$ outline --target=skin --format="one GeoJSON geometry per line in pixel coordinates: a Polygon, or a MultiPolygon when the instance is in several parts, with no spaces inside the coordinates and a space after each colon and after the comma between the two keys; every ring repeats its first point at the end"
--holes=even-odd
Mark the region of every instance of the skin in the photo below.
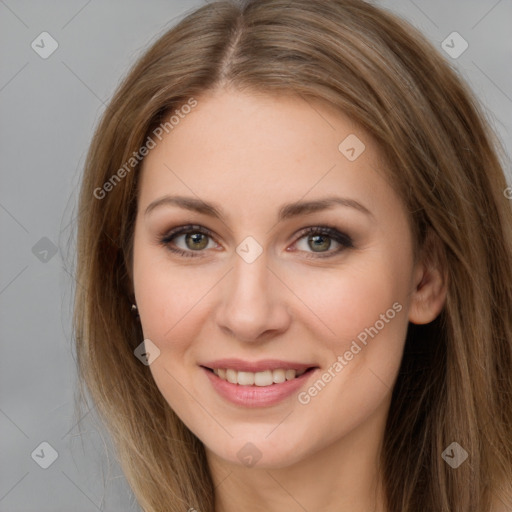
{"type": "Polygon", "coordinates": [[[217,512],[248,511],[385,511],[378,459],[392,389],[400,364],[408,323],[429,323],[439,314],[445,301],[446,285],[441,272],[414,257],[409,217],[400,199],[386,181],[380,150],[371,137],[349,119],[323,104],[288,95],[282,97],[220,89],[198,98],[198,104],[145,158],[140,184],[134,242],[133,285],[144,334],[161,352],[149,368],[161,393],[191,431],[204,443],[216,493],[217,512]],[[231,356],[250,361],[277,359],[305,362],[320,368],[301,390],[305,390],[345,352],[361,332],[374,324],[396,302],[403,307],[307,405],[299,403],[296,394],[273,406],[251,409],[229,403],[217,394],[198,363],[231,356]],[[317,199],[334,195],[351,199],[368,209],[372,215],[342,205],[277,222],[279,206],[293,201],[317,199]],[[181,195],[215,203],[225,212],[223,220],[172,205],[159,206],[145,216],[147,205],[166,194],[181,195]],[[194,242],[178,236],[169,244],[194,254],[193,258],[173,253],[159,241],[172,229],[189,224],[200,225],[214,232],[206,247],[196,251],[194,242]],[[316,250],[311,237],[300,232],[304,227],[329,225],[352,237],[354,247],[344,247],[328,236],[316,250]],[[350,134],[354,134],[367,146],[357,159],[350,162],[337,147],[350,134]],[[252,236],[264,251],[253,263],[247,263],[235,250],[247,236],[252,236]],[[246,467],[236,454],[250,441],[262,456],[254,467],[246,467]]]}

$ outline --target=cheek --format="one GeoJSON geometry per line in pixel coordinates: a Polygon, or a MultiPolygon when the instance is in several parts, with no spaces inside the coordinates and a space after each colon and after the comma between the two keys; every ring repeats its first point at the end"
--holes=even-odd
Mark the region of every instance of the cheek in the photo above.
{"type": "Polygon", "coordinates": [[[134,285],[138,308],[145,338],[149,338],[162,350],[180,350],[186,348],[187,341],[198,324],[192,320],[199,315],[204,307],[202,299],[212,287],[214,280],[196,271],[191,267],[187,269],[179,269],[172,265],[164,249],[141,247],[135,246],[134,285]],[[167,342],[172,339],[172,344],[167,342]]]}
{"type": "Polygon", "coordinates": [[[194,368],[193,345],[191,341],[198,338],[198,330],[203,323],[200,316],[204,315],[207,293],[214,283],[213,278],[199,273],[192,268],[184,269],[172,264],[164,248],[151,246],[146,240],[136,238],[134,244],[134,261],[133,274],[134,288],[144,339],[149,339],[159,348],[160,354],[149,366],[154,382],[167,402],[177,415],[189,425],[203,425],[208,419],[201,415],[202,410],[191,397],[199,395],[194,389],[192,377],[194,368]]]}
{"type": "Polygon", "coordinates": [[[310,317],[309,325],[319,338],[327,340],[337,351],[341,350],[367,328],[374,325],[384,315],[393,319],[397,316],[392,304],[399,303],[405,311],[408,292],[409,276],[411,263],[407,257],[399,257],[382,250],[355,254],[336,269],[308,269],[302,272],[288,273],[286,280],[293,284],[292,288],[300,300],[297,304],[296,314],[304,321],[310,317]]]}
{"type": "MultiPolygon", "coordinates": [[[[193,340],[197,339],[204,314],[206,302],[204,298],[211,286],[208,276],[198,277],[198,272],[191,269],[178,269],[172,265],[163,250],[141,246],[136,255],[134,269],[134,286],[144,338],[152,341],[160,351],[160,357],[156,358],[149,368],[157,386],[167,402],[181,418],[187,418],[191,410],[196,411],[190,402],[190,393],[194,393],[191,381],[191,370],[195,366],[193,352],[193,340]]],[[[198,421],[205,421],[198,412],[199,417],[198,421]]]]}
{"type": "MultiPolygon", "coordinates": [[[[328,354],[323,360],[322,372],[317,381],[300,396],[301,404],[307,404],[303,411],[309,418],[322,417],[327,424],[336,425],[345,432],[355,427],[385,402],[392,388],[400,366],[408,324],[406,307],[409,264],[407,258],[401,259],[386,258],[381,254],[359,260],[357,265],[350,265],[335,279],[326,275],[315,280],[315,286],[308,295],[308,304],[332,331],[322,342],[323,348],[327,348],[328,354]],[[337,408],[327,405],[337,403],[337,408]]],[[[326,433],[315,421],[310,427],[310,436],[318,436],[318,443],[324,442],[326,433]]],[[[332,429],[328,434],[333,440],[340,435],[340,430],[332,429]]],[[[303,278],[303,284],[310,280],[303,278]]]]}

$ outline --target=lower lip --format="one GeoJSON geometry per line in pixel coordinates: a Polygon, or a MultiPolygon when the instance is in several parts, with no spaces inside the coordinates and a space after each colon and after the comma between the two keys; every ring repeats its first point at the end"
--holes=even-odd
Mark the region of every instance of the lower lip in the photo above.
{"type": "Polygon", "coordinates": [[[275,405],[297,392],[310,376],[315,373],[316,369],[310,370],[299,377],[293,379],[285,382],[268,386],[245,386],[231,383],[222,379],[206,368],[202,367],[213,387],[219,395],[236,405],[247,407],[263,407],[275,405]]]}

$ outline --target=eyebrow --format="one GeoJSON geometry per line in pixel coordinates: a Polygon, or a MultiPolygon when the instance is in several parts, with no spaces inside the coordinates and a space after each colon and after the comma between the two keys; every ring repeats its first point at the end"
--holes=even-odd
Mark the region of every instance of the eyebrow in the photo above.
{"type": "MultiPolygon", "coordinates": [[[[353,208],[369,216],[374,217],[371,211],[360,203],[352,199],[334,196],[308,201],[299,201],[283,205],[280,209],[278,215],[278,223],[296,216],[308,214],[323,210],[329,209],[337,205],[353,208]]],[[[144,215],[147,216],[157,208],[165,205],[170,206],[175,206],[209,216],[222,220],[224,217],[222,209],[219,205],[207,202],[197,198],[182,196],[171,196],[167,195],[153,201],[146,209],[144,215]]]]}

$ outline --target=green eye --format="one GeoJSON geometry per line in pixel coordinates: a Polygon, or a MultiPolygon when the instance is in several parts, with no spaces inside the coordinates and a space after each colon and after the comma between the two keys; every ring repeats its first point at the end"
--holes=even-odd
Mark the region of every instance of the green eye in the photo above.
{"type": "Polygon", "coordinates": [[[173,230],[160,240],[160,243],[172,252],[187,257],[195,257],[194,252],[201,252],[208,247],[208,243],[212,237],[212,232],[200,226],[183,226],[173,230]],[[182,236],[184,236],[185,248],[176,247],[175,244],[177,239],[182,236]]]}
{"type": "Polygon", "coordinates": [[[200,250],[206,248],[208,244],[208,236],[203,233],[197,232],[191,234],[189,233],[185,235],[185,245],[192,250],[200,250]]]}
{"type": "Polygon", "coordinates": [[[331,239],[323,235],[314,235],[309,237],[308,238],[308,244],[310,248],[314,251],[320,250],[321,251],[330,249],[331,243],[331,239]]]}
{"type": "Polygon", "coordinates": [[[307,243],[306,249],[300,249],[307,253],[309,252],[308,257],[315,258],[329,257],[339,253],[345,249],[353,247],[353,242],[350,237],[334,228],[326,226],[320,226],[318,227],[310,227],[302,231],[302,235],[298,241],[297,245],[302,239],[306,239],[307,243]],[[331,249],[333,241],[340,246],[337,249],[329,251],[331,249]],[[313,254],[310,253],[317,253],[317,256],[313,254]]]}

